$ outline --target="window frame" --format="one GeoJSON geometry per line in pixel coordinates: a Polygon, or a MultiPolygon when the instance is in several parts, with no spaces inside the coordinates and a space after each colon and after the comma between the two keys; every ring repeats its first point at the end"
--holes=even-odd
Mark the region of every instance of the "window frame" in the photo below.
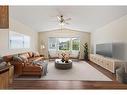
{"type": "Polygon", "coordinates": [[[57,42],[56,46],[56,50],[54,51],[80,51],[80,37],[48,37],[48,51],[51,51],[49,50],[53,51],[50,49],[49,44],[50,44],[49,39],[52,38],[57,38],[55,39],[64,38],[70,38],[70,45],[69,50],[59,50],[59,43],[57,42]],[[79,40],[79,50],[72,50],[73,47],[72,46],[73,41],[72,43],[73,40],[71,39],[76,38],[79,40]]]}
{"type": "MultiPolygon", "coordinates": [[[[57,46],[58,49],[56,50],[61,51],[70,51],[71,49],[71,41],[69,43],[70,47],[69,45],[69,50],[60,50],[59,47],[59,42],[58,44],[58,48],[57,46]]],[[[69,38],[71,40],[71,37],[57,37],[57,39],[62,38],[69,38]]]]}
{"type": "Polygon", "coordinates": [[[71,51],[80,51],[80,37],[72,37],[71,39],[71,51]],[[72,41],[73,38],[77,38],[79,42],[79,50],[73,50],[73,39],[72,41]]]}
{"type": "Polygon", "coordinates": [[[8,41],[9,41],[8,48],[11,49],[30,49],[31,41],[31,37],[27,35],[13,31],[9,31],[8,38],[9,38],[8,41]],[[11,39],[12,35],[14,35],[15,34],[19,35],[23,37],[22,42],[23,46],[22,44],[22,47],[12,48],[11,45],[11,39]],[[29,46],[27,47],[25,47],[25,39],[23,38],[28,37],[29,37],[29,46]]]}

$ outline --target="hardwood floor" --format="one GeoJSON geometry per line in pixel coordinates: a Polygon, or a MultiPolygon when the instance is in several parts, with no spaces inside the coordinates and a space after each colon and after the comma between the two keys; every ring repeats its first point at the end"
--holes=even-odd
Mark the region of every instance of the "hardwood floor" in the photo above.
{"type": "Polygon", "coordinates": [[[100,71],[107,76],[113,80],[114,81],[54,81],[38,80],[17,80],[13,81],[13,82],[9,87],[9,89],[127,89],[127,84],[118,83],[115,79],[115,75],[106,70],[99,66],[91,62],[88,62],[89,64],[100,71]]]}
{"type": "Polygon", "coordinates": [[[17,81],[18,80],[14,81],[12,85],[10,85],[10,89],[127,89],[127,85],[126,84],[122,84],[114,81],[112,82],[99,82],[91,81],[93,82],[89,81],[44,81],[40,80],[42,81],[39,80],[35,81],[31,80],[25,81],[27,80],[23,81],[19,80],[17,81]]]}

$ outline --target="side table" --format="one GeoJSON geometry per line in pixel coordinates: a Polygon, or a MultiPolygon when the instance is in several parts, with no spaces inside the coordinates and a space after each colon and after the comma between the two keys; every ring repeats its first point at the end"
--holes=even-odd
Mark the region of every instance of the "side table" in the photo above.
{"type": "Polygon", "coordinates": [[[10,85],[13,81],[14,73],[14,67],[15,66],[11,65],[9,67],[9,83],[10,85]]]}

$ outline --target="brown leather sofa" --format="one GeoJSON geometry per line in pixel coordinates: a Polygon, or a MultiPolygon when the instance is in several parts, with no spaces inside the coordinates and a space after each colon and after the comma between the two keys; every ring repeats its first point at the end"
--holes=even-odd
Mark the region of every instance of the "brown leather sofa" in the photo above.
{"type": "Polygon", "coordinates": [[[4,56],[4,60],[7,62],[10,62],[13,66],[14,64],[14,72],[16,76],[25,75],[33,75],[42,76],[43,72],[43,66],[40,64],[34,64],[34,61],[39,61],[44,59],[45,58],[41,56],[37,53],[30,52],[26,52],[24,53],[18,54],[6,56],[4,56]]]}

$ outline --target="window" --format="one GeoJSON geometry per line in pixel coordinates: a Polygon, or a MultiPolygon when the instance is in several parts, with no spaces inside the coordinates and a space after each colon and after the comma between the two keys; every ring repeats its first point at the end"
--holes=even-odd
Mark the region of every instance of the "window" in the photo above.
{"type": "Polygon", "coordinates": [[[9,48],[11,49],[15,49],[26,48],[30,48],[30,37],[23,34],[18,33],[10,31],[9,34],[9,48]]]}
{"type": "Polygon", "coordinates": [[[79,38],[72,38],[72,50],[79,50],[79,38]]]}
{"type": "Polygon", "coordinates": [[[49,51],[53,51],[51,50],[58,51],[64,51],[62,50],[67,51],[73,51],[71,50],[75,51],[79,51],[79,44],[80,46],[79,42],[79,38],[77,37],[73,38],[69,37],[71,38],[67,37],[58,37],[60,38],[53,37],[49,37],[48,43],[49,47],[48,45],[49,49],[49,51]]]}
{"type": "Polygon", "coordinates": [[[70,43],[71,39],[69,38],[58,38],[59,46],[59,50],[70,50],[70,43]]]}
{"type": "Polygon", "coordinates": [[[53,51],[56,51],[57,49],[57,39],[52,37],[50,37],[49,40],[49,49],[53,51]]]}
{"type": "Polygon", "coordinates": [[[24,45],[23,44],[24,48],[30,48],[30,37],[28,36],[24,36],[24,41],[23,39],[24,45]]]}

